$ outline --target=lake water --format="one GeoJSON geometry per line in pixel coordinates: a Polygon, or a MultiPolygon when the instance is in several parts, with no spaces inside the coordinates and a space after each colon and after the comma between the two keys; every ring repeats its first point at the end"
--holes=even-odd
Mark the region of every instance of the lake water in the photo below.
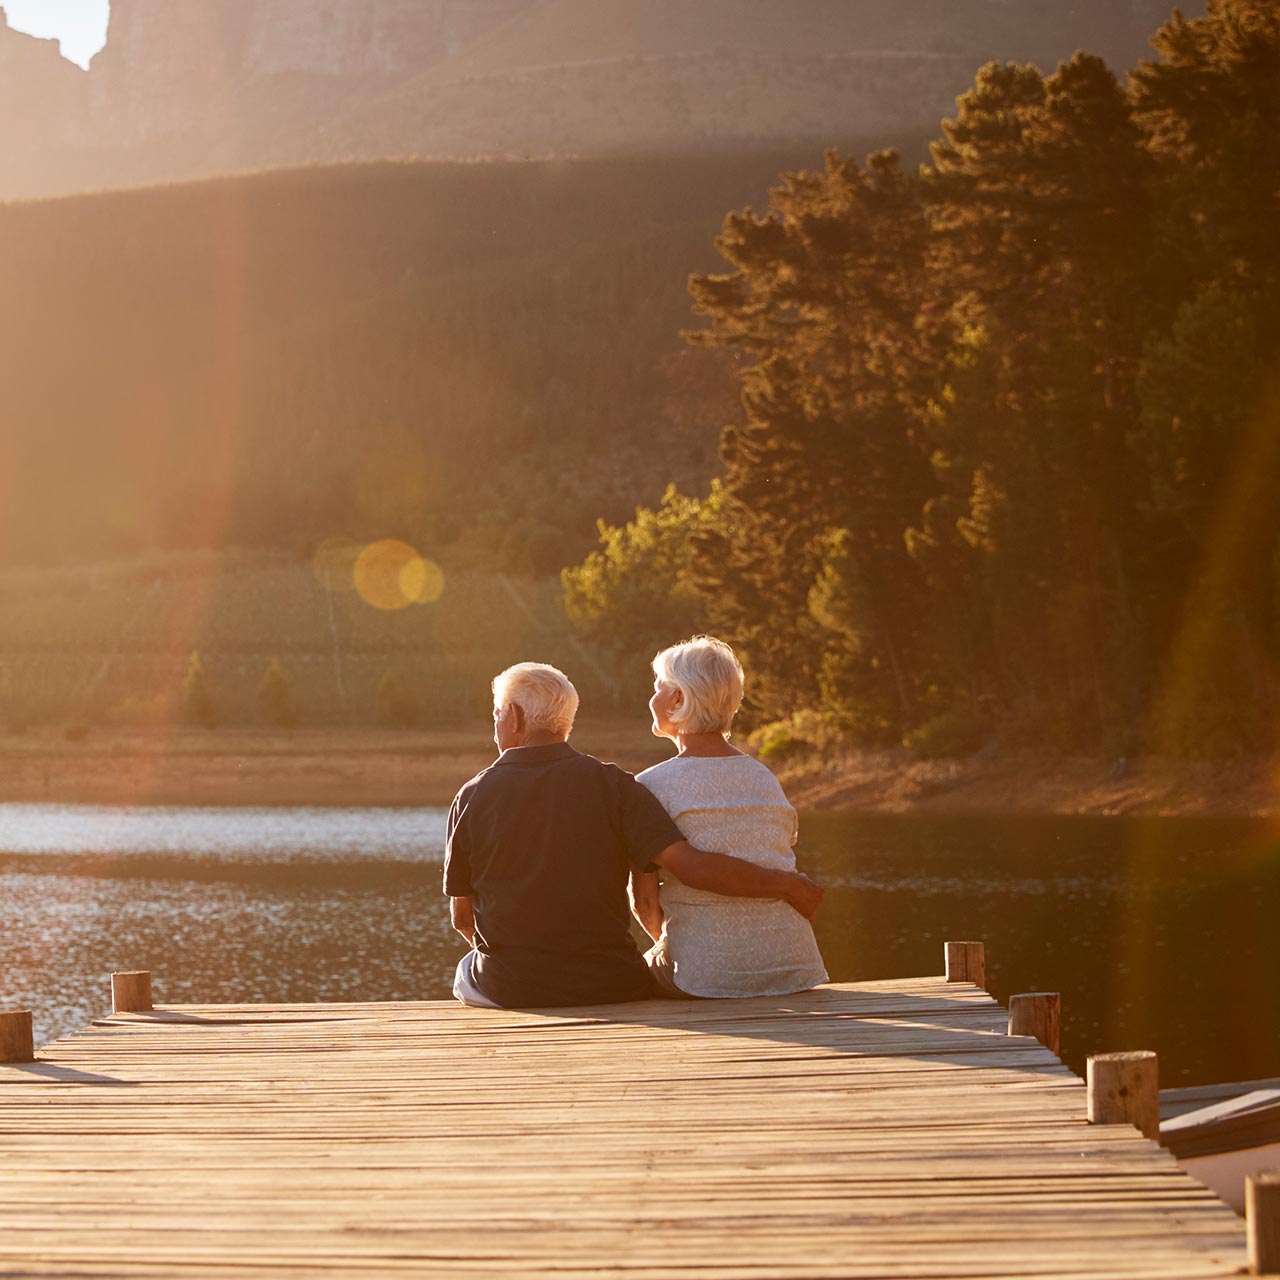
{"type": "MultiPolygon", "coordinates": [[[[1280,823],[1250,820],[930,817],[804,814],[799,861],[830,890],[816,928],[833,981],[939,973],[946,939],[982,939],[987,943],[989,989],[1002,1001],[1018,991],[1058,990],[1063,996],[1063,1056],[1079,1072],[1088,1053],[1115,1049],[1156,1048],[1165,1085],[1280,1075],[1280,823]]],[[[53,805],[0,805],[0,1007],[32,1007],[41,1043],[82,1026],[108,1009],[111,970],[151,969],[158,1002],[321,1001],[444,998],[462,943],[450,930],[439,888],[445,815],[441,809],[125,809],[53,805]]]]}

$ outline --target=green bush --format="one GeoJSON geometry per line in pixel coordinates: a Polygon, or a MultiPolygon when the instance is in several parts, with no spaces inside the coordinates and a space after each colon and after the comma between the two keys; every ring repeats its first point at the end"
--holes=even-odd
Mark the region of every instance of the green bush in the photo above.
{"type": "Polygon", "coordinates": [[[971,754],[981,745],[985,735],[982,725],[969,711],[954,709],[938,714],[906,734],[902,741],[903,746],[917,759],[936,759],[957,757],[971,754]]]}
{"type": "Polygon", "coordinates": [[[842,737],[827,714],[807,709],[785,719],[768,723],[755,729],[747,738],[747,745],[762,762],[778,764],[838,744],[842,737]]]}
{"type": "Polygon", "coordinates": [[[810,749],[811,744],[797,736],[791,723],[787,721],[778,721],[766,725],[754,731],[748,738],[748,743],[763,763],[781,763],[803,754],[810,749]]]}

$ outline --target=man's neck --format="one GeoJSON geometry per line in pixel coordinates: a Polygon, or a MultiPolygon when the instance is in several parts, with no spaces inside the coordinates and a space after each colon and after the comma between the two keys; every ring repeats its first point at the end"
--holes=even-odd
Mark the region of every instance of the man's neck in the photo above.
{"type": "Polygon", "coordinates": [[[567,741],[565,737],[546,730],[532,730],[512,749],[518,749],[526,747],[538,747],[563,743],[567,741]]]}

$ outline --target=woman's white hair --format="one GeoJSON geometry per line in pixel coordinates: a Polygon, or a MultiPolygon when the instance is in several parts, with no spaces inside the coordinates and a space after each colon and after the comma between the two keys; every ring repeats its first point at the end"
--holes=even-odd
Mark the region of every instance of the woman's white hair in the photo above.
{"type": "Polygon", "coordinates": [[[729,733],[732,721],[742,702],[744,690],[743,670],[731,647],[718,639],[706,636],[696,636],[689,640],[663,650],[652,661],[653,672],[659,680],[680,690],[683,702],[670,715],[671,723],[685,733],[729,733]]]}
{"type": "Polygon", "coordinates": [[[527,726],[569,736],[579,703],[577,691],[564,673],[549,664],[526,662],[511,666],[494,678],[492,685],[495,708],[501,709],[514,704],[522,708],[527,726]]]}

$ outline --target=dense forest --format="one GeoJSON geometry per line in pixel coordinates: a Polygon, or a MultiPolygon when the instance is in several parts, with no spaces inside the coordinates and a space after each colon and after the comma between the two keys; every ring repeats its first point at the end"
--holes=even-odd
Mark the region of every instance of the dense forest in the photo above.
{"type": "Polygon", "coordinates": [[[719,478],[708,493],[675,490],[627,524],[602,524],[599,550],[564,575],[567,607],[582,629],[632,672],[675,633],[704,627],[737,645],[749,674],[749,717],[767,751],[809,742],[905,743],[923,756],[961,753],[988,741],[1126,756],[1140,750],[1218,756],[1275,747],[1280,704],[1280,215],[1275,149],[1280,130],[1280,10],[1268,0],[1211,0],[1204,18],[1172,17],[1154,39],[1157,56],[1120,80],[1097,58],[1080,54],[1048,75],[1030,66],[991,64],[981,71],[918,169],[887,150],[859,164],[832,152],[823,171],[786,173],[763,214],[731,213],[715,245],[729,269],[693,278],[694,344],[737,359],[742,410],[721,436],[719,478]]]}

